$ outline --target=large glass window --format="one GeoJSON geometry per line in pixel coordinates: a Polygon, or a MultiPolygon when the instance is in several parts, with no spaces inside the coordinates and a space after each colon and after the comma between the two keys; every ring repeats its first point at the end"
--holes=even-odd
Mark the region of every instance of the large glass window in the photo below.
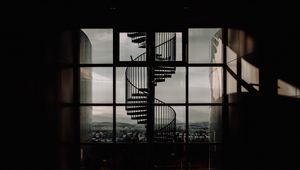
{"type": "Polygon", "coordinates": [[[185,31],[139,32],[133,32],[123,31],[114,33],[115,38],[112,37],[112,29],[83,29],[84,33],[81,37],[80,45],[79,82],[80,120],[80,138],[82,143],[138,143],[147,143],[152,132],[147,132],[152,124],[150,115],[154,115],[153,125],[154,141],[162,142],[187,142],[196,143],[221,141],[221,116],[224,84],[223,73],[224,68],[222,64],[223,60],[222,33],[221,29],[190,29],[185,31]],[[150,51],[155,52],[155,62],[148,61],[146,54],[150,51]],[[113,57],[121,62],[113,63],[113,57]],[[112,44],[119,49],[114,51],[112,44]],[[119,41],[114,44],[112,40],[119,41]],[[184,62],[187,57],[189,62],[184,62]],[[168,61],[176,61],[169,64],[168,61]],[[153,43],[148,46],[147,43],[153,43]]]}
{"type": "MultiPolygon", "coordinates": [[[[226,66],[223,62],[224,54],[227,54],[228,66],[237,74],[237,57],[234,49],[227,47],[223,49],[222,29],[214,28],[194,28],[190,29],[152,30],[141,32],[131,32],[127,30],[97,29],[82,29],[80,33],[79,58],[73,61],[75,65],[62,72],[61,76],[65,84],[74,83],[74,87],[61,89],[67,97],[61,99],[67,103],[74,101],[79,103],[79,108],[74,110],[79,112],[81,159],[83,167],[104,168],[110,161],[108,151],[96,149],[113,143],[119,146],[141,143],[195,143],[200,144],[202,155],[205,155],[207,160],[200,168],[208,168],[208,155],[215,156],[218,143],[222,142],[223,109],[227,106],[223,96],[223,92],[233,93],[237,88],[237,83],[234,77],[230,77],[226,66]],[[226,90],[224,82],[228,83],[226,90]],[[226,71],[227,76],[223,77],[226,71]]],[[[72,130],[69,126],[72,123],[66,122],[66,128],[61,134],[65,134],[72,130]]],[[[198,161],[190,160],[190,166],[198,166],[198,161]]],[[[69,115],[72,111],[66,110],[62,118],[69,115]]],[[[255,83],[256,79],[252,77],[247,77],[249,81],[255,83]]],[[[250,69],[242,63],[245,70],[250,69]]],[[[241,77],[247,76],[241,73],[241,77]]]]}
{"type": "MultiPolygon", "coordinates": [[[[107,151],[94,149],[100,146],[112,146],[102,144],[111,143],[121,146],[125,143],[129,144],[136,143],[147,143],[151,142],[158,143],[196,143],[200,150],[211,157],[220,157],[219,152],[222,148],[222,127],[229,127],[223,122],[228,120],[228,103],[223,103],[228,99],[226,95],[243,92],[252,92],[259,89],[259,69],[253,53],[255,48],[255,44],[252,38],[245,32],[240,30],[212,28],[197,28],[163,29],[155,30],[144,28],[143,32],[130,32],[127,27],[116,29],[82,29],[79,36],[80,43],[75,45],[80,47],[79,53],[69,49],[65,51],[66,61],[62,61],[67,67],[61,73],[61,80],[66,86],[59,87],[62,92],[61,101],[66,104],[75,102],[71,107],[63,110],[60,117],[62,122],[64,140],[69,140],[67,135],[71,130],[76,131],[71,125],[75,123],[80,126],[81,161],[89,160],[83,165],[88,166],[88,161],[97,162],[95,168],[104,168],[107,163],[112,162],[107,151]],[[66,117],[71,117],[70,122],[65,121],[66,117]]],[[[299,97],[300,91],[286,82],[278,80],[278,94],[299,97]]],[[[188,166],[199,164],[189,160],[188,166]]],[[[72,44],[68,40],[61,44],[72,44]]],[[[196,149],[190,152],[196,155],[196,149]]],[[[172,147],[176,145],[168,145],[172,147]]],[[[132,163],[124,161],[128,164],[132,163]]]]}

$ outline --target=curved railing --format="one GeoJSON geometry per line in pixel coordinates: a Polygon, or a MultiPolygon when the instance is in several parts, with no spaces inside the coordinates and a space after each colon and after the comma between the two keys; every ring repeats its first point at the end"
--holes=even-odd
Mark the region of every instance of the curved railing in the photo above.
{"type": "Polygon", "coordinates": [[[158,142],[167,142],[165,141],[174,142],[176,139],[176,113],[174,109],[173,108],[162,101],[158,99],[155,98],[155,104],[162,104],[160,105],[155,106],[155,140],[158,142]]]}
{"type": "MultiPolygon", "coordinates": [[[[146,67],[127,67],[125,71],[126,97],[126,106],[127,114],[130,115],[132,120],[137,120],[138,124],[147,124],[147,116],[150,109],[147,107],[155,107],[154,108],[154,141],[159,142],[173,142],[176,138],[176,114],[175,110],[164,102],[158,99],[154,98],[154,104],[149,97],[149,87],[148,78],[150,69],[146,67]]],[[[156,55],[155,56],[155,60],[162,61],[176,61],[176,55],[175,51],[176,45],[176,36],[174,32],[172,37],[169,32],[168,35],[164,35],[161,40],[159,38],[158,41],[164,41],[155,46],[156,55]]],[[[151,82],[155,86],[160,82],[164,82],[166,78],[170,78],[171,74],[175,74],[175,67],[173,68],[170,66],[162,66],[153,68],[151,73],[155,79],[151,82]]],[[[143,34],[139,33],[131,33],[129,37],[131,37],[133,42],[138,43],[140,48],[145,48],[146,38],[143,37],[143,34]]],[[[138,56],[132,60],[132,62],[139,61],[146,61],[146,53],[143,53],[138,56]]]]}

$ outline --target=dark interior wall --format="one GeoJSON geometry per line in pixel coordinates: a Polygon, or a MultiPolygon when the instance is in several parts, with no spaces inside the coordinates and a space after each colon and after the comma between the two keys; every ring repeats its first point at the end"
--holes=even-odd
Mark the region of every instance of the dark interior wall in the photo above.
{"type": "Polygon", "coordinates": [[[299,132],[299,117],[298,115],[300,110],[299,99],[279,96],[277,97],[269,98],[259,95],[252,95],[248,93],[244,93],[240,94],[234,94],[229,96],[229,102],[231,103],[229,107],[229,120],[228,137],[229,141],[225,145],[225,158],[224,160],[226,169],[299,169],[298,159],[296,156],[300,149],[298,143],[300,142],[297,136],[299,132]]]}
{"type": "MultiPolygon", "coordinates": [[[[135,8],[136,4],[116,1],[108,1],[100,5],[96,3],[74,4],[59,2],[46,3],[39,6],[35,4],[24,3],[17,6],[13,4],[8,6],[8,17],[3,21],[5,29],[1,38],[4,45],[2,68],[4,74],[3,83],[4,104],[2,121],[4,126],[4,141],[6,162],[8,169],[57,169],[59,158],[57,157],[59,136],[57,107],[58,82],[57,59],[59,48],[57,44],[64,29],[86,27],[129,26],[134,27],[139,26],[153,28],[157,26],[184,26],[188,24],[194,26],[201,26],[234,27],[244,29],[255,37],[258,41],[261,62],[267,71],[262,77],[266,83],[265,90],[270,89],[268,85],[275,81],[276,77],[281,77],[288,82],[299,86],[299,55],[297,51],[299,42],[298,23],[296,5],[292,4],[274,4],[272,9],[268,6],[253,2],[242,3],[237,7],[232,5],[240,3],[218,3],[187,1],[180,3],[172,2],[172,8],[166,3],[157,9],[154,1],[149,1],[149,8],[135,8]],[[142,20],[136,21],[136,16],[141,14],[153,14],[142,20]]],[[[286,148],[278,141],[284,141],[284,146],[291,146],[288,141],[292,142],[293,146],[297,146],[294,139],[298,131],[289,131],[289,129],[281,130],[284,135],[287,130],[287,138],[274,139],[277,135],[272,127],[278,127],[277,123],[281,118],[281,113],[286,111],[281,107],[281,111],[274,112],[275,116],[264,116],[265,122],[272,120],[272,126],[260,126],[263,132],[272,134],[264,136],[264,141],[275,141],[274,145],[266,144],[267,149],[260,158],[272,164],[274,159],[280,162],[281,157],[275,157],[279,154],[285,156],[294,153],[293,148],[286,148]],[[278,153],[272,154],[278,149],[278,153]]],[[[281,127],[289,127],[293,125],[288,121],[281,121],[281,127]]],[[[296,124],[297,116],[296,114],[286,116],[296,124]]],[[[287,156],[280,165],[290,162],[287,156]]],[[[259,145],[255,150],[260,151],[265,145],[259,145]]],[[[267,105],[264,111],[269,113],[268,109],[274,105],[267,105]]],[[[296,160],[291,156],[293,163],[288,166],[295,165],[296,160]]]]}
{"type": "Polygon", "coordinates": [[[49,160],[54,161],[56,149],[57,137],[57,130],[56,105],[55,103],[57,95],[56,82],[57,84],[56,65],[56,42],[57,37],[55,33],[44,30],[40,30],[20,28],[10,28],[3,32],[2,40],[5,42],[5,50],[3,64],[4,70],[4,76],[3,80],[5,80],[3,91],[5,102],[6,112],[2,120],[6,127],[5,143],[7,144],[7,161],[5,161],[10,169],[16,169],[22,167],[26,169],[40,169],[46,164],[50,165],[44,168],[54,169],[54,164],[49,164],[49,160]]]}

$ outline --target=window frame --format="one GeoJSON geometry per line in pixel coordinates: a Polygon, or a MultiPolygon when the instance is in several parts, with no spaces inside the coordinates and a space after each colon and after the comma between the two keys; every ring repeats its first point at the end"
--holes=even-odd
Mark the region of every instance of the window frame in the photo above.
{"type": "MultiPolygon", "coordinates": [[[[178,67],[185,67],[186,72],[185,79],[185,102],[181,103],[167,103],[168,105],[177,106],[185,106],[185,112],[186,135],[185,144],[194,143],[195,142],[189,142],[189,106],[222,106],[222,119],[223,129],[227,126],[226,123],[228,112],[228,100],[226,94],[226,84],[227,80],[226,73],[228,69],[226,62],[227,28],[219,28],[222,29],[223,43],[222,55],[223,59],[223,63],[189,63],[188,48],[188,29],[193,27],[185,27],[176,29],[170,28],[158,28],[149,30],[145,29],[127,28],[129,27],[120,28],[115,28],[113,27],[105,29],[113,29],[113,63],[105,64],[98,63],[96,64],[80,64],[79,55],[75,61],[74,70],[74,82],[75,84],[74,89],[75,107],[76,107],[78,127],[77,131],[80,132],[80,106],[113,106],[113,111],[112,115],[113,119],[113,144],[121,144],[116,142],[116,107],[121,106],[126,106],[125,102],[123,103],[116,103],[116,70],[118,67],[139,66],[152,67],[159,66],[170,65],[178,67]],[[169,63],[164,62],[150,61],[142,62],[120,61],[120,44],[119,34],[122,32],[128,32],[133,30],[138,31],[143,31],[152,33],[159,32],[182,32],[182,61],[168,62],[169,63]],[[223,80],[222,78],[223,96],[222,103],[189,103],[189,67],[195,67],[199,68],[204,67],[221,67],[223,70],[223,80]],[[113,70],[113,75],[112,79],[113,83],[113,99],[112,103],[80,103],[80,67],[111,67],[113,70]]],[[[112,144],[110,143],[86,143],[80,141],[80,133],[78,133],[79,141],[80,145],[99,144],[112,144]]],[[[196,143],[199,144],[206,144],[204,143],[196,143]]],[[[213,144],[211,141],[209,144],[213,144]]],[[[196,28],[203,29],[198,27],[196,28]]]]}

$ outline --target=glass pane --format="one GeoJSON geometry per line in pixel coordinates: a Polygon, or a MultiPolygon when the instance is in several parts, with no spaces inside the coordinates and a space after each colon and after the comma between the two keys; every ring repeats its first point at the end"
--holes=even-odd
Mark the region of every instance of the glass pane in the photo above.
{"type": "Polygon", "coordinates": [[[184,67],[176,67],[176,69],[175,69],[171,67],[167,67],[163,68],[159,68],[155,70],[155,75],[157,82],[156,81],[155,92],[155,98],[156,98],[166,103],[185,103],[185,76],[186,72],[184,67]]]}
{"type": "Polygon", "coordinates": [[[125,103],[125,93],[126,89],[125,88],[125,73],[126,67],[117,67],[116,70],[116,102],[119,103],[125,103]]]}
{"type": "Polygon", "coordinates": [[[86,106],[80,108],[80,136],[81,142],[112,142],[113,120],[113,110],[111,106],[86,106]]]}
{"type": "Polygon", "coordinates": [[[210,70],[210,77],[211,93],[212,99],[211,97],[211,102],[222,103],[223,89],[223,68],[221,67],[211,67],[210,70]]]}
{"type": "Polygon", "coordinates": [[[80,62],[81,64],[100,63],[113,63],[113,29],[82,29],[83,32],[81,33],[80,44],[80,62]]]}
{"type": "Polygon", "coordinates": [[[146,33],[144,32],[130,32],[126,33],[121,33],[119,34],[120,38],[120,61],[146,61],[146,33]]]}
{"type": "Polygon", "coordinates": [[[250,63],[246,61],[246,60],[242,58],[241,61],[242,75],[242,79],[253,86],[256,90],[259,90],[259,69],[250,63]]]}
{"type": "Polygon", "coordinates": [[[213,143],[217,143],[222,142],[222,125],[223,127],[222,120],[222,106],[209,106],[210,115],[209,120],[209,142],[213,143]]]}
{"type": "Polygon", "coordinates": [[[231,74],[227,72],[227,94],[229,94],[236,93],[237,91],[237,82],[235,78],[234,77],[233,78],[231,74]]]}
{"type": "Polygon", "coordinates": [[[155,41],[156,53],[155,60],[158,61],[182,61],[182,33],[176,32],[158,32],[156,33],[155,34],[155,41]]]}
{"type": "Polygon", "coordinates": [[[211,111],[209,106],[193,106],[189,107],[189,141],[192,142],[209,142],[210,135],[209,132],[210,113],[211,111]]]}
{"type": "Polygon", "coordinates": [[[250,92],[242,86],[241,89],[242,92],[250,92]]]}
{"type": "Polygon", "coordinates": [[[141,96],[134,96],[132,95],[136,95],[136,93],[144,93],[146,92],[139,89],[143,89],[147,88],[148,84],[147,73],[147,67],[117,67],[116,70],[116,102],[119,103],[125,103],[126,97],[126,90],[128,99],[138,98],[141,96]]]}
{"type": "MultiPolygon", "coordinates": [[[[137,114],[139,110],[132,110],[133,107],[128,106],[127,109],[128,109],[126,112],[125,106],[118,106],[120,107],[116,107],[116,142],[124,142],[128,143],[137,142],[146,142],[146,124],[141,122],[145,119],[138,119],[139,116],[135,114],[137,114]]],[[[140,117],[144,116],[147,114],[140,110],[141,114],[140,117]]]]}
{"type": "Polygon", "coordinates": [[[232,49],[227,46],[226,48],[227,58],[227,64],[230,69],[236,74],[237,74],[237,55],[232,49]]]}
{"type": "Polygon", "coordinates": [[[176,114],[176,142],[186,142],[186,114],[186,110],[185,106],[170,106],[175,110],[176,114]]]}
{"type": "Polygon", "coordinates": [[[190,67],[189,70],[189,102],[192,103],[205,103],[218,102],[222,102],[221,98],[222,94],[222,68],[220,67],[190,67]]]}
{"type": "Polygon", "coordinates": [[[241,43],[239,40],[239,34],[238,30],[228,29],[228,46],[226,46],[227,62],[228,67],[236,74],[237,74],[237,59],[242,55],[239,55],[241,43]]]}
{"type": "Polygon", "coordinates": [[[221,38],[222,34],[222,30],[218,28],[206,29],[200,29],[196,28],[198,29],[190,29],[188,30],[189,48],[188,47],[189,53],[189,63],[222,63],[222,42],[221,38]]]}
{"type": "Polygon", "coordinates": [[[278,94],[280,95],[294,97],[300,98],[300,89],[295,86],[292,85],[280,79],[279,78],[277,82],[278,86],[278,94]]]}
{"type": "MultiPolygon", "coordinates": [[[[186,111],[185,106],[181,106],[163,105],[156,105],[154,109],[155,109],[155,130],[164,129],[171,133],[172,135],[172,130],[176,129],[176,135],[175,142],[185,142],[186,136],[186,111]],[[173,123],[175,119],[175,124],[171,124],[173,123]]],[[[158,138],[158,142],[164,142],[164,140],[159,140],[158,138]]],[[[174,140],[175,139],[170,140],[173,142],[174,140]]],[[[160,137],[159,134],[158,137],[160,137]]]]}
{"type": "Polygon", "coordinates": [[[80,101],[83,103],[112,103],[113,93],[112,94],[113,84],[112,77],[113,69],[109,67],[99,68],[85,67],[81,67],[80,70],[80,101]]]}

